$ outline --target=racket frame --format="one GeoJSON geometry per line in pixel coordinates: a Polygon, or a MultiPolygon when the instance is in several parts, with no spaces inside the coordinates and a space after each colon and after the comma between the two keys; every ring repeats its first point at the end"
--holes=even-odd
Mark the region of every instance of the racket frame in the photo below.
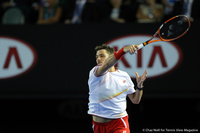
{"type": "Polygon", "coordinates": [[[143,46],[144,47],[150,43],[161,41],[172,41],[177,39],[181,37],[189,30],[191,25],[190,21],[188,17],[184,15],[179,15],[175,16],[169,19],[163,23],[155,33],[151,39],[147,40],[147,41],[142,43],[138,45],[138,46],[140,50],[143,46]],[[171,39],[163,39],[160,34],[160,31],[163,26],[167,23],[173,19],[177,18],[178,17],[185,17],[188,21],[188,25],[189,25],[186,31],[184,32],[179,36],[175,38],[171,39]],[[158,35],[160,39],[154,40],[152,39],[155,38],[157,36],[158,35]]]}

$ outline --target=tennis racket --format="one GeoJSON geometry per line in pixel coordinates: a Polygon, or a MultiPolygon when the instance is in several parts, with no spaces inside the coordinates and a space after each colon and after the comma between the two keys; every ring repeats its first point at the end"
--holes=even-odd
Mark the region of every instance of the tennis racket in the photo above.
{"type": "Polygon", "coordinates": [[[153,37],[145,42],[138,45],[140,49],[149,44],[154,42],[163,41],[172,41],[177,39],[183,36],[189,29],[191,24],[190,25],[190,21],[187,16],[183,15],[177,15],[179,16],[175,16],[169,19],[162,24],[153,36],[153,37]],[[156,40],[153,40],[157,35],[160,38],[156,40]]]}

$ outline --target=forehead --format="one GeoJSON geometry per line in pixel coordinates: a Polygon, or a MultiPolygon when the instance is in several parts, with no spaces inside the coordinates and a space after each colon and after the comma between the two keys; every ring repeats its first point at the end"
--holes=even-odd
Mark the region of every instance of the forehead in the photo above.
{"type": "Polygon", "coordinates": [[[105,54],[103,55],[108,54],[106,50],[104,49],[100,49],[102,50],[98,50],[96,54],[96,55],[105,54]]]}

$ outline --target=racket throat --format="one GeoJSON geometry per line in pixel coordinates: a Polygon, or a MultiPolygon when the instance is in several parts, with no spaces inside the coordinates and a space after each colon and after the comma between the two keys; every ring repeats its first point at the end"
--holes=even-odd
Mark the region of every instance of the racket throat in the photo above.
{"type": "Polygon", "coordinates": [[[144,41],[143,46],[145,46],[149,43],[145,42],[144,41]]]}

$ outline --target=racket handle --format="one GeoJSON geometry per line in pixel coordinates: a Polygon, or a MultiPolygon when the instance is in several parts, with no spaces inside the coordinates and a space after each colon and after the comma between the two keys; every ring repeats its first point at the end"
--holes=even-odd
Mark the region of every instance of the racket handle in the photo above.
{"type": "Polygon", "coordinates": [[[142,43],[136,46],[140,47],[138,49],[138,50],[144,47],[143,43],[142,43]]]}

